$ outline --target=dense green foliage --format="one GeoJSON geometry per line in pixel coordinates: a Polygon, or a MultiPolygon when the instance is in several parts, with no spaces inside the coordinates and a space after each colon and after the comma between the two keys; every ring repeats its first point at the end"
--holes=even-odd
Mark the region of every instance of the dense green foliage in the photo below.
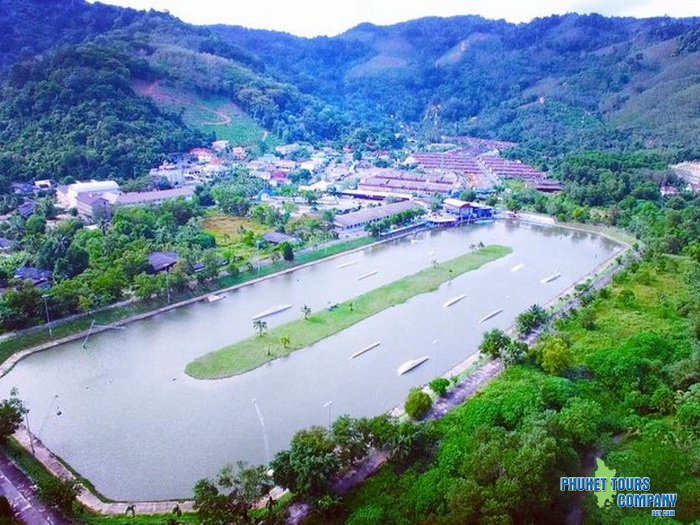
{"type": "Polygon", "coordinates": [[[38,493],[41,499],[60,510],[65,515],[72,515],[74,512],[74,506],[77,497],[82,490],[82,486],[79,480],[75,479],[60,478],[51,476],[39,482],[38,487],[38,493]]]}
{"type": "Polygon", "coordinates": [[[620,277],[610,293],[600,294],[588,307],[595,309],[600,328],[592,331],[581,327],[578,314],[558,323],[561,337],[571,340],[572,357],[578,369],[563,377],[548,374],[531,365],[514,366],[481,393],[435,424],[441,435],[438,452],[427,468],[423,464],[399,476],[387,469],[348,498],[350,523],[463,523],[562,522],[571,510],[583,505],[592,523],[619,523],[624,519],[648,515],[648,509],[599,509],[592,493],[582,503],[559,489],[559,476],[585,476],[593,473],[582,469],[582,458],[592,450],[600,450],[608,466],[617,470],[617,476],[650,476],[652,492],[677,493],[676,519],[686,522],[698,517],[698,427],[697,382],[700,377],[698,337],[688,328],[698,310],[698,265],[660,255],[634,267],[620,277]],[[632,306],[624,306],[615,297],[629,290],[639,299],[632,306]],[[652,270],[658,277],[644,285],[639,278],[652,270]]]}
{"type": "Polygon", "coordinates": [[[521,26],[472,16],[445,19],[427,18],[384,27],[363,24],[335,38],[299,39],[286,34],[219,26],[213,29],[225,40],[255,51],[276,75],[325,100],[333,101],[356,127],[363,127],[376,142],[383,129],[401,123],[413,123],[429,137],[457,131],[523,142],[529,147],[562,153],[576,146],[607,148],[633,144],[649,139],[665,145],[698,145],[697,114],[684,102],[696,94],[693,53],[697,53],[697,19],[674,20],[666,18],[640,20],[571,14],[538,19],[521,26]]]}
{"type": "Polygon", "coordinates": [[[236,466],[228,465],[222,468],[215,481],[204,479],[200,480],[194,487],[195,499],[195,507],[201,524],[210,525],[223,525],[234,522],[248,522],[251,509],[272,487],[272,480],[267,474],[263,466],[252,467],[243,462],[238,462],[236,466]]]}
{"type": "Polygon", "coordinates": [[[423,418],[423,417],[432,406],[432,400],[429,395],[419,388],[415,388],[410,391],[406,400],[404,407],[407,415],[413,419],[419,420],[423,418]]]}
{"type": "Polygon", "coordinates": [[[65,176],[69,166],[79,174],[128,177],[143,171],[154,158],[202,140],[185,129],[177,117],[160,113],[130,90],[137,84],[168,87],[186,98],[228,100],[283,141],[342,139],[356,147],[398,148],[405,138],[394,133],[408,127],[425,138],[438,138],[441,134],[467,133],[523,142],[523,147],[559,155],[573,148],[638,148],[648,144],[681,150],[685,156],[698,151],[697,116],[689,103],[697,94],[694,70],[698,19],[675,20],[664,18],[641,20],[572,15],[554,16],[519,25],[473,17],[429,18],[383,27],[363,24],[338,37],[305,39],[279,33],[220,26],[208,28],[190,26],[165,13],[133,11],[79,1],[51,3],[11,1],[0,17],[0,28],[6,28],[0,59],[10,89],[3,96],[9,107],[2,114],[16,119],[15,99],[19,97],[23,118],[41,118],[41,127],[26,123],[4,130],[3,141],[12,145],[1,166],[13,177],[65,176]],[[53,142],[53,136],[62,135],[75,123],[77,130],[61,149],[60,161],[34,151],[53,142]],[[106,133],[121,136],[115,143],[103,144],[106,133]],[[41,113],[58,102],[57,112],[41,113]],[[103,57],[101,65],[94,64],[94,57],[103,57]],[[78,85],[86,95],[75,92],[78,85]]]}
{"type": "Polygon", "coordinates": [[[10,181],[36,178],[60,180],[68,176],[79,179],[97,176],[101,178],[115,177],[128,178],[144,172],[164,158],[167,153],[183,150],[201,143],[204,138],[187,129],[176,116],[162,114],[148,99],[136,96],[131,86],[131,78],[139,65],[125,49],[89,44],[63,48],[39,58],[17,64],[10,69],[0,105],[0,141],[4,144],[0,155],[1,185],[10,181]]]}
{"type": "Polygon", "coordinates": [[[9,398],[5,399],[0,402],[0,443],[4,443],[19,427],[22,423],[27,410],[22,401],[18,397],[18,393],[16,389],[12,389],[9,398]]]}
{"type": "Polygon", "coordinates": [[[297,432],[291,442],[289,449],[277,453],[271,464],[274,480],[279,485],[288,488],[298,495],[305,498],[318,499],[329,494],[331,484],[335,476],[352,467],[360,460],[376,450],[384,454],[394,466],[403,466],[411,462],[414,457],[428,450],[431,439],[430,435],[422,428],[408,422],[398,423],[384,415],[369,419],[365,418],[354,419],[344,415],[334,421],[331,429],[316,426],[297,432]]]}

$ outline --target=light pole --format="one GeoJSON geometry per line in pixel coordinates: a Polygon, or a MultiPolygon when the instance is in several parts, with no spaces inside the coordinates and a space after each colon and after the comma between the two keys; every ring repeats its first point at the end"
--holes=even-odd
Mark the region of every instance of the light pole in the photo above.
{"type": "Polygon", "coordinates": [[[323,408],[328,408],[328,427],[329,435],[331,432],[331,424],[332,420],[331,416],[331,412],[333,401],[331,400],[323,404],[323,408]]]}
{"type": "Polygon", "coordinates": [[[42,298],[44,303],[46,316],[47,320],[47,325],[51,339],[53,339],[53,332],[50,319],[47,301],[47,294],[42,294],[42,298]]]}
{"type": "Polygon", "coordinates": [[[32,456],[36,456],[35,451],[33,437],[29,426],[28,415],[29,409],[25,409],[24,414],[25,420],[25,424],[29,438],[32,456]]]}
{"type": "Polygon", "coordinates": [[[166,286],[167,300],[167,304],[169,305],[171,301],[170,289],[169,284],[169,271],[170,270],[166,271],[166,286]]]}
{"type": "Polygon", "coordinates": [[[263,416],[261,412],[257,403],[257,401],[254,397],[251,402],[254,406],[260,423],[262,428],[266,462],[269,466],[270,460],[270,456],[268,438],[263,416]]]}
{"type": "Polygon", "coordinates": [[[440,341],[439,339],[435,339],[432,343],[435,347],[435,358],[434,373],[434,377],[437,377],[438,361],[438,355],[437,346],[440,341]]]}

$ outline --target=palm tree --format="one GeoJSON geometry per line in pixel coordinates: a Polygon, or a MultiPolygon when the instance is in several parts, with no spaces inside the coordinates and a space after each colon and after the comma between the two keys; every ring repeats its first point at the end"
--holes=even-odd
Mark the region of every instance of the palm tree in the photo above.
{"type": "Polygon", "coordinates": [[[267,329],[267,323],[264,321],[260,319],[256,319],[253,323],[253,327],[258,331],[258,337],[262,337],[266,331],[267,329]]]}
{"type": "Polygon", "coordinates": [[[304,304],[300,309],[303,316],[305,320],[309,320],[308,319],[311,314],[311,309],[307,306],[309,305],[304,304]]]}

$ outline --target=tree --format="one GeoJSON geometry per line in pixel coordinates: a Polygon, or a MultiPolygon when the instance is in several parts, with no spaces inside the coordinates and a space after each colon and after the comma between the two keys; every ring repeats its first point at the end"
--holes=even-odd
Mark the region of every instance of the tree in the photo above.
{"type": "Polygon", "coordinates": [[[0,496],[0,525],[20,525],[22,522],[18,520],[12,507],[8,500],[5,496],[0,496]]]}
{"type": "Polygon", "coordinates": [[[287,242],[283,242],[281,246],[284,261],[290,261],[294,260],[294,253],[291,244],[287,242]]]}
{"type": "Polygon", "coordinates": [[[445,396],[450,384],[450,380],[440,377],[431,381],[429,385],[433,392],[441,397],[445,396]]]}
{"type": "Polygon", "coordinates": [[[575,443],[586,446],[592,445],[599,434],[599,430],[603,417],[602,411],[600,405],[596,401],[578,398],[573,398],[560,412],[556,417],[565,435],[571,436],[575,443]]]}
{"type": "Polygon", "coordinates": [[[512,339],[507,346],[503,349],[501,354],[504,364],[508,366],[522,362],[525,358],[527,354],[528,348],[527,344],[521,341],[512,339]]]}
{"type": "Polygon", "coordinates": [[[0,402],[0,442],[5,442],[19,427],[24,416],[28,411],[23,402],[18,397],[18,391],[14,387],[10,392],[10,397],[0,402]]]}
{"type": "Polygon", "coordinates": [[[560,337],[548,337],[541,347],[541,366],[545,371],[555,375],[559,375],[573,364],[574,358],[573,354],[566,340],[560,337]]]}
{"type": "Polygon", "coordinates": [[[267,322],[260,319],[256,319],[253,323],[254,328],[256,329],[258,333],[258,337],[262,337],[265,333],[267,329],[267,322]]]}
{"type": "Polygon", "coordinates": [[[359,420],[353,419],[345,414],[334,421],[332,427],[332,433],[336,446],[335,452],[338,456],[340,461],[343,466],[352,466],[360,459],[366,455],[369,445],[362,431],[362,424],[359,420]]]}
{"type": "Polygon", "coordinates": [[[420,420],[432,406],[432,400],[429,395],[418,388],[415,388],[410,391],[404,406],[406,412],[411,418],[420,420]]]}
{"type": "Polygon", "coordinates": [[[195,500],[194,507],[197,511],[200,522],[207,525],[224,525],[241,521],[246,522],[250,520],[249,513],[257,501],[261,499],[271,489],[273,484],[271,478],[267,475],[265,466],[249,466],[246,462],[238,461],[235,467],[229,464],[222,468],[215,481],[204,479],[198,481],[194,488],[195,500]]]}
{"type": "Polygon", "coordinates": [[[289,349],[291,342],[291,338],[287,335],[285,335],[280,337],[280,343],[285,351],[289,349]]]}
{"type": "Polygon", "coordinates": [[[482,341],[479,346],[479,351],[483,354],[497,359],[508,346],[512,340],[503,331],[497,328],[491,330],[484,333],[482,341]]]}
{"type": "Polygon", "coordinates": [[[46,222],[45,218],[38,214],[30,215],[25,224],[26,232],[27,235],[39,235],[44,233],[46,229],[46,222]]]}
{"type": "Polygon", "coordinates": [[[544,308],[537,304],[535,304],[519,315],[516,321],[518,332],[522,337],[529,334],[543,324],[547,322],[549,316],[544,308]]]}
{"type": "Polygon", "coordinates": [[[289,449],[277,453],[270,465],[274,472],[273,476],[276,483],[302,496],[317,496],[326,493],[330,487],[330,479],[337,471],[340,465],[340,461],[334,452],[336,444],[330,437],[327,428],[315,426],[296,433],[291,442],[289,449]]]}
{"type": "Polygon", "coordinates": [[[51,477],[42,478],[38,483],[38,491],[39,495],[46,503],[59,509],[63,512],[70,515],[73,511],[73,504],[83,488],[81,484],[77,479],[51,477]]]}
{"type": "Polygon", "coordinates": [[[311,314],[312,313],[310,308],[308,305],[304,304],[300,309],[303,317],[305,320],[309,320],[308,319],[311,314]]]}

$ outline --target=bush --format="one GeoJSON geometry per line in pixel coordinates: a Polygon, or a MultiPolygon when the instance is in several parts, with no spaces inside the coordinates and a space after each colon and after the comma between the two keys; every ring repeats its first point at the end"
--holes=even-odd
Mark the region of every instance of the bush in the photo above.
{"type": "Polygon", "coordinates": [[[72,515],[73,509],[73,504],[76,500],[82,489],[80,482],[76,479],[60,478],[55,478],[53,476],[44,480],[40,480],[38,486],[38,491],[40,498],[50,505],[57,508],[68,515],[72,515]]]}
{"type": "Polygon", "coordinates": [[[589,308],[581,310],[579,318],[582,328],[589,331],[596,329],[595,320],[596,316],[594,311],[589,308]]]}
{"type": "Polygon", "coordinates": [[[546,310],[539,305],[535,304],[517,317],[516,321],[518,333],[522,336],[527,335],[548,321],[549,316],[546,310]]]}
{"type": "Polygon", "coordinates": [[[294,260],[294,253],[292,247],[289,243],[286,242],[281,244],[283,260],[284,259],[286,261],[290,261],[294,260]]]}
{"type": "Polygon", "coordinates": [[[432,406],[432,400],[429,395],[424,392],[421,389],[415,388],[410,391],[404,406],[406,413],[413,419],[420,420],[432,406]]]}
{"type": "Polygon", "coordinates": [[[450,384],[450,381],[444,378],[440,377],[435,379],[431,381],[429,385],[432,391],[440,397],[444,397],[450,384]]]}

